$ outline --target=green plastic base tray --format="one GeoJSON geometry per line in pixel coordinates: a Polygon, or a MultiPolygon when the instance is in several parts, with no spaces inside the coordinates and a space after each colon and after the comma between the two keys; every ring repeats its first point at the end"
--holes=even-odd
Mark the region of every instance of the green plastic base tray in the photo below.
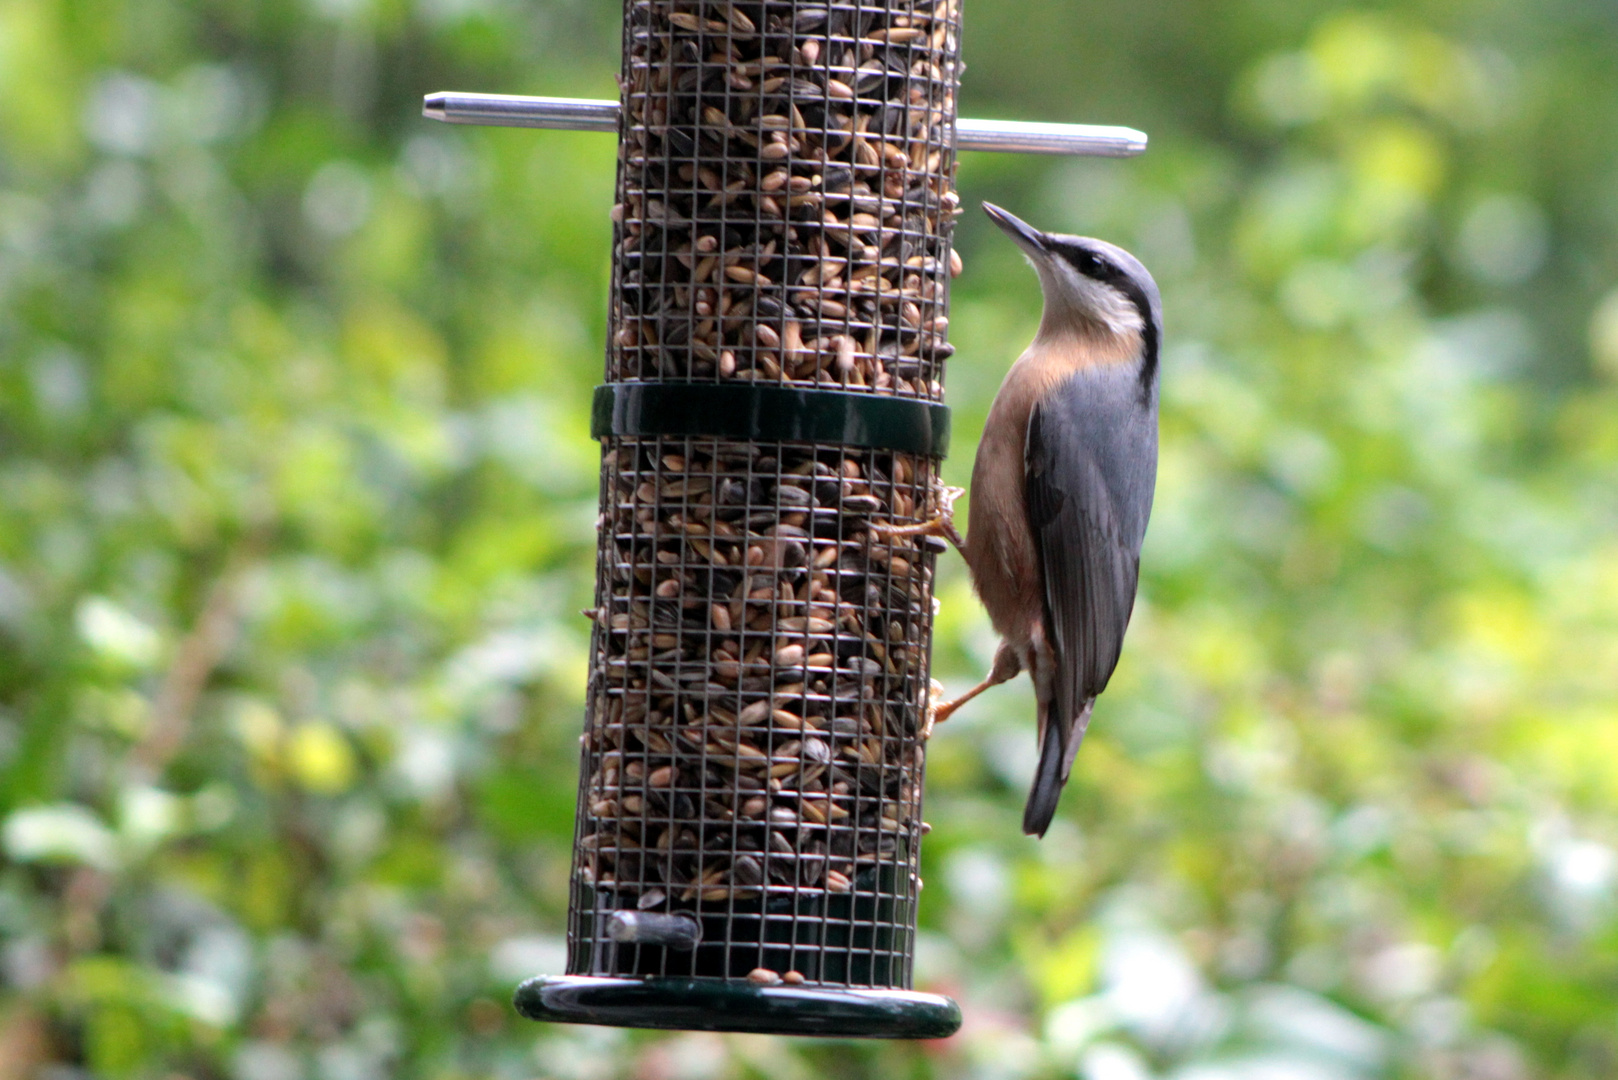
{"type": "Polygon", "coordinates": [[[806,986],[761,986],[733,980],[680,978],[656,979],[584,976],[538,976],[520,985],[513,999],[518,1012],[532,1020],[630,1027],[836,1037],[928,1039],[952,1036],[961,1026],[961,1011],[955,1002],[939,995],[897,990],[859,990],[806,986]]]}

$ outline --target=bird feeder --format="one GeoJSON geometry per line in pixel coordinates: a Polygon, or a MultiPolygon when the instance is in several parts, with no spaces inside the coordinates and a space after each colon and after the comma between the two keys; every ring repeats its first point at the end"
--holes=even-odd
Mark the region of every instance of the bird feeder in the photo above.
{"type": "Polygon", "coordinates": [[[593,400],[592,433],[603,445],[596,593],[572,870],[567,975],[534,977],[517,990],[516,1007],[532,1019],[645,1027],[914,1038],[951,1035],[961,1019],[952,1000],[912,990],[922,799],[936,541],[883,531],[922,522],[935,512],[950,417],[943,403],[948,319],[956,151],[960,146],[1123,155],[1143,149],[1144,135],[1124,129],[957,121],[960,0],[866,0],[862,2],[626,0],[620,103],[445,93],[428,96],[425,114],[453,122],[617,130],[619,139],[606,378],[593,400]]]}

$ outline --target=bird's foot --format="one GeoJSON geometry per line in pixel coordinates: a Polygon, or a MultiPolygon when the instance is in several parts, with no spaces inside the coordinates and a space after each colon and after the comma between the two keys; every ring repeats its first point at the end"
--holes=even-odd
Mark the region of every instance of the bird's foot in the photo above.
{"type": "Polygon", "coordinates": [[[1017,675],[1022,667],[1016,649],[1007,642],[1002,642],[996,652],[991,671],[981,682],[953,700],[938,702],[944,695],[943,686],[936,680],[930,680],[926,714],[921,736],[924,741],[929,738],[933,728],[946,720],[961,707],[988,689],[1004,683],[1017,675]]]}
{"type": "Polygon", "coordinates": [[[943,701],[945,693],[943,685],[937,679],[931,679],[929,687],[924,723],[919,737],[924,744],[929,740],[936,725],[945,721],[962,705],[972,697],[977,695],[975,691],[953,700],[943,701]]]}
{"type": "Polygon", "coordinates": [[[938,720],[937,715],[942,703],[938,700],[944,696],[944,687],[937,679],[930,679],[928,692],[926,700],[924,723],[920,733],[920,739],[924,744],[928,741],[938,720]]]}
{"type": "Polygon", "coordinates": [[[936,512],[926,520],[915,525],[899,526],[871,523],[868,528],[874,534],[886,537],[941,536],[947,539],[959,549],[964,547],[965,539],[953,522],[954,504],[966,493],[964,488],[943,485],[935,480],[933,488],[933,495],[936,512]]]}

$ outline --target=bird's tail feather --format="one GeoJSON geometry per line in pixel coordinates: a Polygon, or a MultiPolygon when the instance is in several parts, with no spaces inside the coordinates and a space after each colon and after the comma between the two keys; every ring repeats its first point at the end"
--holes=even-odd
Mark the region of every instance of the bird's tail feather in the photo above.
{"type": "Polygon", "coordinates": [[[1053,819],[1062,786],[1060,771],[1064,753],[1059,724],[1048,719],[1044,726],[1044,736],[1038,768],[1025,808],[1023,827],[1025,834],[1043,837],[1053,819]]]}
{"type": "Polygon", "coordinates": [[[1072,726],[1072,730],[1066,741],[1066,748],[1061,771],[1061,783],[1065,785],[1069,778],[1076,754],[1085,735],[1091,719],[1095,697],[1086,700],[1072,726]]]}
{"type": "Polygon", "coordinates": [[[1062,789],[1068,778],[1075,755],[1088,726],[1094,699],[1086,700],[1078,716],[1066,724],[1057,721],[1054,700],[1041,706],[1045,713],[1041,727],[1044,733],[1039,763],[1024,813],[1023,826],[1025,834],[1043,837],[1053,819],[1062,789]]]}

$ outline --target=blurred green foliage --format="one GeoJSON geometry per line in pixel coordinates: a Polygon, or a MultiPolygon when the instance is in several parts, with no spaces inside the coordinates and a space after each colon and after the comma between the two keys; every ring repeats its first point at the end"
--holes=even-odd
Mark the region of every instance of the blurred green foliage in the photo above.
{"type": "MultiPolygon", "coordinates": [[[[932,749],[919,982],[963,1001],[966,1029],[940,1045],[872,1045],[540,1027],[515,1020],[506,999],[521,976],[559,969],[593,543],[596,459],[585,417],[602,350],[614,146],[600,135],[440,128],[418,117],[420,95],[435,88],[613,96],[618,11],[601,0],[0,0],[0,1077],[277,1080],[817,1076],[1246,1080],[1604,1080],[1618,1071],[1618,15],[1593,0],[1429,0],[1351,8],[1310,0],[972,1],[964,113],[1135,125],[1153,148],[1130,163],[968,156],[959,173],[964,202],[993,198],[1046,227],[1097,234],[1132,247],[1159,276],[1167,309],[1162,470],[1135,624],[1050,837],[1035,844],[1016,827],[1035,748],[1027,687],[999,689],[939,730],[932,749]]],[[[961,220],[950,395],[961,437],[947,471],[963,482],[988,400],[1038,313],[1034,278],[974,210],[961,220]]],[[[957,561],[945,560],[937,668],[959,687],[985,667],[994,642],[957,561]]]]}

